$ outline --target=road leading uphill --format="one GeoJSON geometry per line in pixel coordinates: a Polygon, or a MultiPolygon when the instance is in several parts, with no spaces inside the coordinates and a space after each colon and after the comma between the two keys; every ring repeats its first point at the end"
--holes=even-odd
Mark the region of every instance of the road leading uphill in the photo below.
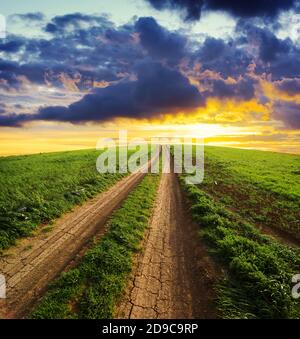
{"type": "Polygon", "coordinates": [[[126,293],[116,312],[116,318],[129,319],[177,319],[216,318],[217,314],[214,306],[214,295],[212,287],[217,275],[217,270],[200,241],[198,234],[198,226],[192,222],[176,174],[162,174],[162,177],[155,208],[148,233],[143,245],[143,250],[136,259],[136,265],[126,293]]]}

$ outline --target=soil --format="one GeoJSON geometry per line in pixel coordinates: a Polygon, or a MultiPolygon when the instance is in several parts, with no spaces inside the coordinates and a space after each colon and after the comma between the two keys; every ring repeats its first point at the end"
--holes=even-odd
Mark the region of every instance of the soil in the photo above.
{"type": "Polygon", "coordinates": [[[241,220],[248,221],[259,229],[261,233],[268,235],[272,237],[283,244],[294,247],[299,247],[300,243],[300,214],[299,210],[280,204],[281,201],[287,203],[283,197],[278,197],[270,191],[260,188],[253,183],[243,180],[241,182],[237,181],[233,174],[222,165],[208,161],[205,161],[205,172],[209,177],[214,178],[213,183],[202,184],[200,189],[212,196],[217,202],[221,201],[228,209],[240,216],[241,220]],[[224,202],[225,197],[228,201],[224,202]]]}
{"type": "Polygon", "coordinates": [[[140,173],[135,173],[128,176],[120,181],[107,191],[99,195],[82,206],[76,207],[73,212],[67,214],[55,222],[52,230],[48,233],[39,232],[35,236],[21,240],[17,245],[6,251],[0,258],[0,273],[5,276],[7,285],[6,293],[7,299],[0,299],[0,318],[23,318],[39,298],[45,293],[48,284],[75,261],[77,256],[82,256],[85,248],[91,239],[95,236],[99,237],[105,233],[105,225],[108,219],[114,210],[118,208],[128,195],[137,185],[146,174],[140,173]]]}
{"type": "Polygon", "coordinates": [[[172,173],[162,175],[155,208],[148,232],[143,244],[143,249],[137,256],[134,270],[126,292],[116,311],[116,318],[125,319],[212,319],[217,318],[217,311],[215,307],[215,295],[213,287],[220,274],[219,270],[209,256],[205,246],[201,241],[198,234],[199,228],[192,220],[188,210],[188,206],[176,175],[172,173]]]}
{"type": "MultiPolygon", "coordinates": [[[[262,222],[254,221],[249,216],[250,223],[254,225],[263,234],[270,236],[279,242],[285,245],[293,247],[299,247],[300,243],[300,238],[299,234],[292,233],[287,230],[281,229],[279,228],[278,224],[284,224],[281,220],[283,216],[288,215],[288,211],[272,210],[266,217],[268,225],[262,222]],[[273,227],[269,226],[269,225],[273,225],[273,227]]],[[[236,188],[232,185],[230,188],[220,184],[213,189],[209,189],[208,187],[201,187],[207,193],[215,200],[218,202],[222,201],[220,197],[228,196],[232,198],[234,206],[226,206],[227,208],[238,216],[240,220],[245,222],[246,217],[247,213],[255,208],[249,206],[249,197],[239,192],[238,188],[236,188]],[[243,210],[244,216],[240,215],[243,210]]],[[[264,202],[257,202],[255,209],[258,214],[262,213],[260,211],[263,207],[263,205],[267,205],[272,206],[273,201],[265,197],[264,202]]]]}

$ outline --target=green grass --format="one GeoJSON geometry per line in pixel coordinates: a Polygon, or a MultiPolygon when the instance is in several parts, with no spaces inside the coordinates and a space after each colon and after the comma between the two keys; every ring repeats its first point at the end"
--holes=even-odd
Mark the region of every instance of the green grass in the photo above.
{"type": "Polygon", "coordinates": [[[123,292],[133,265],[133,255],[138,251],[153,208],[159,181],[159,175],[147,175],[140,185],[130,194],[119,210],[114,213],[108,225],[108,231],[104,237],[92,246],[77,267],[63,274],[50,288],[47,294],[33,312],[31,317],[37,319],[64,319],[69,318],[108,319],[113,317],[116,304],[123,292]]]}
{"type": "Polygon", "coordinates": [[[208,195],[197,187],[186,185],[183,175],[181,182],[192,204],[191,210],[194,219],[201,227],[201,235],[206,241],[212,253],[225,268],[229,275],[217,286],[218,298],[218,306],[223,318],[258,319],[298,319],[300,315],[300,303],[292,298],[291,287],[292,276],[300,272],[300,251],[280,244],[268,237],[261,234],[253,225],[243,222],[221,204],[216,202],[208,195]]]}
{"type": "Polygon", "coordinates": [[[246,221],[256,224],[280,229],[285,231],[296,237],[300,237],[300,156],[296,155],[257,151],[252,151],[236,149],[215,147],[205,147],[205,180],[199,187],[219,201],[225,204],[226,207],[240,214],[246,221]]]}
{"type": "MultiPolygon", "coordinates": [[[[225,269],[225,278],[216,285],[219,309],[223,318],[270,319],[295,319],[300,317],[300,303],[291,297],[291,277],[300,272],[300,251],[281,244],[260,233],[257,226],[265,226],[278,228],[300,237],[300,156],[224,148],[206,147],[205,162],[206,169],[204,182],[197,187],[187,185],[181,180],[191,202],[193,217],[200,227],[200,234],[206,242],[212,254],[225,269]]],[[[131,269],[133,256],[138,250],[151,213],[160,177],[148,175],[131,194],[119,210],[114,213],[108,225],[108,231],[102,239],[95,242],[76,268],[65,273],[51,285],[49,291],[32,314],[32,318],[81,318],[104,319],[112,318],[115,306],[123,292],[131,269]]],[[[95,163],[99,153],[95,151],[71,152],[20,157],[0,158],[0,181],[2,189],[0,196],[0,249],[10,246],[18,238],[30,234],[38,225],[45,224],[44,232],[52,231],[49,222],[83,201],[104,190],[121,178],[121,175],[101,175],[96,172],[95,163]]]]}
{"type": "MultiPolygon", "coordinates": [[[[96,160],[101,152],[92,150],[54,153],[35,155],[0,158],[0,250],[6,248],[15,243],[16,239],[29,235],[40,225],[46,224],[70,210],[76,205],[81,203],[92,197],[96,194],[105,190],[125,175],[117,174],[99,174],[96,170],[96,160]]],[[[49,231],[46,227],[45,232],[49,231]]]]}

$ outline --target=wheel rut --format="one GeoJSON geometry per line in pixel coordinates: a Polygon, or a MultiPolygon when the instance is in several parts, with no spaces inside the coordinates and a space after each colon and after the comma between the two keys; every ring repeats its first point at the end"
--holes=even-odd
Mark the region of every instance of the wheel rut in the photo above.
{"type": "Polygon", "coordinates": [[[218,269],[210,258],[205,247],[198,236],[199,226],[194,224],[189,213],[187,204],[179,183],[178,177],[173,173],[162,175],[155,208],[148,232],[143,244],[143,250],[137,255],[135,267],[127,290],[121,302],[116,311],[116,318],[127,319],[202,319],[217,318],[217,313],[215,307],[213,285],[218,275],[218,269]]]}
{"type": "Polygon", "coordinates": [[[6,251],[0,258],[0,274],[5,275],[7,287],[6,293],[7,299],[0,299],[0,318],[22,318],[26,316],[28,312],[38,299],[44,294],[47,289],[47,285],[53,280],[73,262],[77,257],[82,255],[89,242],[94,236],[101,237],[106,231],[105,224],[114,210],[118,208],[128,195],[138,184],[146,174],[138,172],[127,176],[105,192],[99,195],[82,206],[76,207],[73,212],[67,214],[56,221],[52,231],[47,234],[40,232],[36,235],[19,241],[17,245],[6,251]]]}

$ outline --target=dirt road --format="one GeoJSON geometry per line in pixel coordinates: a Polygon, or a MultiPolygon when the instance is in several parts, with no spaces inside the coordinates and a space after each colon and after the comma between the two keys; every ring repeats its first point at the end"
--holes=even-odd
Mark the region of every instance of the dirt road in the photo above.
{"type": "Polygon", "coordinates": [[[143,245],[144,250],[137,256],[135,269],[125,296],[116,311],[116,318],[149,319],[171,319],[216,318],[217,314],[213,302],[214,294],[212,289],[213,283],[217,276],[217,270],[200,241],[198,235],[199,227],[192,222],[176,174],[163,174],[153,215],[148,233],[143,245]]]}
{"type": "Polygon", "coordinates": [[[41,232],[37,235],[27,239],[21,240],[18,245],[5,252],[0,258],[0,273],[5,276],[7,283],[7,299],[0,299],[0,318],[22,318],[34,303],[45,290],[49,282],[59,275],[86,246],[89,240],[95,235],[100,235],[105,233],[105,224],[111,214],[122,202],[128,195],[133,188],[141,181],[144,176],[141,172],[129,175],[107,191],[63,217],[56,222],[51,232],[47,234],[41,232]]]}

